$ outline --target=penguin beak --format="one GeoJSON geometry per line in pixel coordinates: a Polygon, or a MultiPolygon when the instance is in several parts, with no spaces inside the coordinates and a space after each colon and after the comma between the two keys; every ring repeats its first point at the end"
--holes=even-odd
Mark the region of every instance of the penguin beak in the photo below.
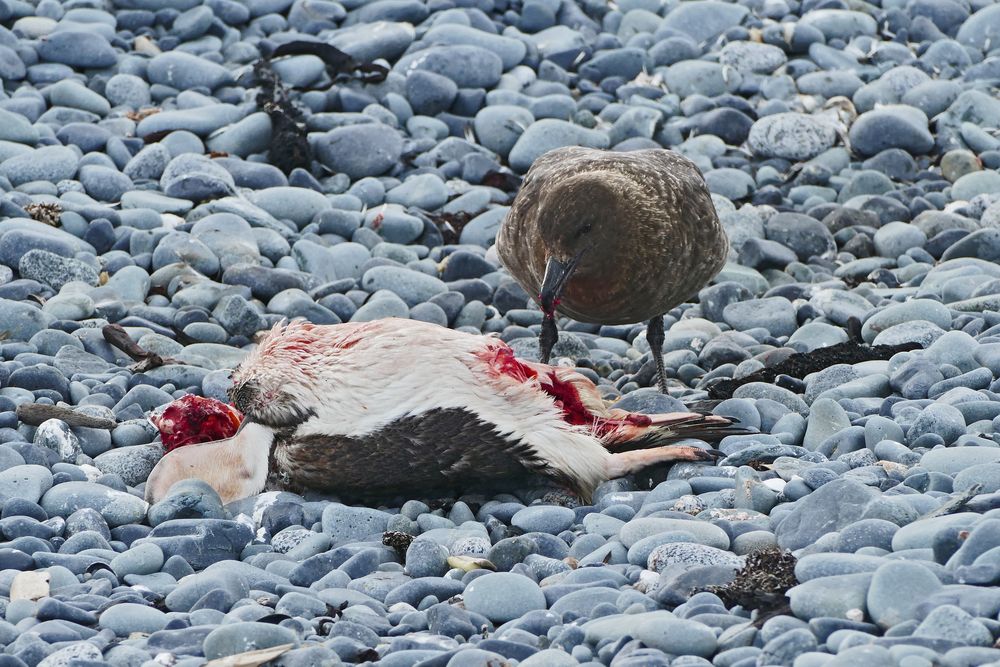
{"type": "Polygon", "coordinates": [[[579,264],[584,253],[583,249],[567,261],[552,257],[548,258],[539,296],[540,305],[546,314],[552,314],[558,305],[566,285],[579,264]]]}

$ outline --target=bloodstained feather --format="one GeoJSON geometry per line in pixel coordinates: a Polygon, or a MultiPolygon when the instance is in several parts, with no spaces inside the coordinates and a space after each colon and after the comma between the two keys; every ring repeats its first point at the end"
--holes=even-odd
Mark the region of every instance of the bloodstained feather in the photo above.
{"type": "MultiPolygon", "coordinates": [[[[552,398],[568,424],[589,427],[596,437],[601,437],[623,425],[648,426],[652,421],[647,415],[630,414],[621,419],[610,419],[596,416],[583,402],[578,391],[572,383],[560,380],[553,371],[542,376],[533,368],[517,359],[509,347],[499,342],[489,348],[484,358],[494,372],[514,379],[521,383],[537,380],[541,389],[552,398]]],[[[169,452],[178,447],[229,438],[235,435],[244,416],[234,407],[213,399],[187,395],[169,404],[161,414],[151,419],[160,431],[165,450],[169,452]]],[[[349,348],[358,342],[357,338],[345,337],[336,347],[349,348]]],[[[309,350],[304,341],[286,347],[303,354],[309,350]]]]}
{"type": "Polygon", "coordinates": [[[505,345],[499,344],[491,348],[492,356],[487,361],[496,372],[510,377],[520,382],[526,382],[532,379],[537,379],[542,390],[554,399],[556,405],[562,412],[564,418],[570,425],[591,427],[597,437],[601,437],[622,425],[647,426],[652,422],[649,417],[639,414],[631,414],[623,419],[610,419],[594,416],[593,412],[585,406],[578,391],[571,383],[560,380],[553,371],[540,378],[535,370],[515,358],[513,350],[505,345]]]}

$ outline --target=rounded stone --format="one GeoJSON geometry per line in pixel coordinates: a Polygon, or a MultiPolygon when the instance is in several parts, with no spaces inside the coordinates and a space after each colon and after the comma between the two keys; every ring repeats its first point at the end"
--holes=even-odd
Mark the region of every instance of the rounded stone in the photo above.
{"type": "Polygon", "coordinates": [[[127,637],[134,633],[142,633],[151,634],[163,629],[169,620],[164,612],[150,606],[130,603],[113,605],[101,614],[99,620],[99,627],[113,631],[117,637],[127,637]]]}
{"type": "Polygon", "coordinates": [[[833,145],[836,139],[836,132],[832,124],[805,114],[787,112],[765,116],[754,123],[750,130],[747,141],[752,151],[760,157],[777,157],[795,160],[809,160],[833,145]]]}
{"type": "Polygon", "coordinates": [[[552,534],[557,534],[569,528],[575,521],[575,512],[571,509],[559,506],[531,506],[518,511],[510,520],[512,525],[526,532],[540,532],[552,534]]]}
{"type": "Polygon", "coordinates": [[[206,636],[202,645],[205,658],[211,660],[285,644],[299,645],[299,640],[295,633],[287,628],[267,623],[251,622],[239,622],[217,627],[206,636]]]}
{"type": "Polygon", "coordinates": [[[547,609],[545,595],[535,582],[522,575],[504,572],[497,572],[484,575],[473,580],[464,591],[465,609],[485,616],[495,623],[502,623],[519,618],[531,611],[547,609]]]}

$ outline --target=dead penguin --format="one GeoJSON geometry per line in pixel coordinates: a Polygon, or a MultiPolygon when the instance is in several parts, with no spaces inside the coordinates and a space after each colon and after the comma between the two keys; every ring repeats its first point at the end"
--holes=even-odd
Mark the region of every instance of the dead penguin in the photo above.
{"type": "MultiPolygon", "coordinates": [[[[515,488],[533,476],[546,476],[588,498],[598,483],[659,463],[680,460],[710,460],[715,452],[694,446],[668,445],[682,438],[716,439],[734,431],[729,419],[692,413],[648,415],[607,408],[592,381],[570,369],[519,361],[507,345],[496,338],[465,333],[411,320],[387,319],[372,322],[322,326],[299,322],[276,326],[235,371],[230,398],[245,418],[234,436],[209,442],[179,446],[160,460],[146,483],[146,499],[156,503],[180,479],[199,478],[213,486],[226,503],[270,489],[328,492],[350,500],[392,496],[440,497],[428,494],[515,488]]],[[[202,424],[203,399],[167,409],[158,426],[175,441],[188,424],[202,424]]]]}

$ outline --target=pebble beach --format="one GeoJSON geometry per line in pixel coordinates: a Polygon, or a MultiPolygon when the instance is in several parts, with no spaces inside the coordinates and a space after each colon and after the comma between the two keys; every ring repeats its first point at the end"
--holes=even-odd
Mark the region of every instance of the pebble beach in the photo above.
{"type": "Polygon", "coordinates": [[[388,667],[975,667],[1000,662],[1000,9],[988,0],[0,0],[0,667],[216,667],[377,665],[388,667]],[[342,504],[337,498],[272,491],[227,505],[202,481],[184,481],[152,507],[143,500],[146,477],[165,452],[148,415],[188,393],[226,401],[230,372],[254,345],[254,335],[287,318],[330,324],[400,317],[502,338],[523,358],[536,360],[542,313],[497,260],[494,239],[525,172],[542,153],[568,144],[619,151],[670,147],[702,170],[731,245],[728,265],[695,298],[665,315],[668,395],[657,391],[644,325],[604,326],[562,320],[553,363],[579,368],[616,407],[648,413],[701,409],[731,418],[747,432],[722,439],[717,463],[686,463],[603,484],[587,503],[553,487],[513,488],[501,495],[409,499],[376,508],[342,504]],[[30,417],[59,406],[91,419],[87,426],[30,417]],[[118,325],[144,357],[108,342],[106,325],[118,325]],[[350,56],[337,63],[311,42],[350,56]]]}

